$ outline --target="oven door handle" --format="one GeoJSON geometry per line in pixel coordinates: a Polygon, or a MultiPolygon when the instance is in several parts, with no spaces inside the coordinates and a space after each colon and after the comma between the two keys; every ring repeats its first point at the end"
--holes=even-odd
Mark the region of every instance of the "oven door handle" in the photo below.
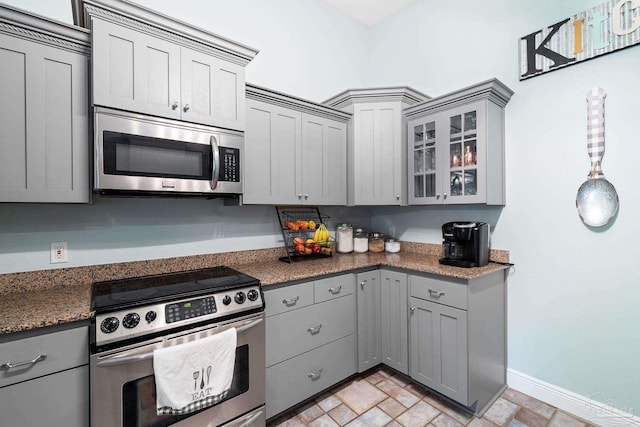
{"type": "MultiPolygon", "coordinates": [[[[122,352],[114,355],[106,356],[96,362],[96,366],[110,366],[123,364],[141,361],[149,359],[153,357],[153,351],[150,351],[138,353],[139,349],[122,352]]],[[[239,326],[235,326],[237,334],[243,332],[255,326],[263,321],[263,318],[257,318],[259,319],[247,320],[243,322],[238,322],[239,326]]],[[[162,343],[160,341],[151,344],[162,343]]],[[[219,333],[220,331],[212,335],[219,333]]]]}

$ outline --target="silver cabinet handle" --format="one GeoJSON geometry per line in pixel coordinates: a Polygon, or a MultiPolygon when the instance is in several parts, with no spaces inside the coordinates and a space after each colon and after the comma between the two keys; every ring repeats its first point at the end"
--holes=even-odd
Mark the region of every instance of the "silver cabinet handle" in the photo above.
{"type": "Polygon", "coordinates": [[[437,298],[438,298],[445,295],[445,292],[440,291],[436,291],[432,289],[429,289],[429,292],[430,296],[437,298]]]}
{"type": "Polygon", "coordinates": [[[415,312],[416,308],[417,307],[410,307],[410,311],[411,313],[415,312]]]}
{"type": "Polygon", "coordinates": [[[336,287],[332,287],[328,289],[329,292],[334,295],[340,293],[342,286],[343,285],[339,285],[336,287]]]}
{"type": "Polygon", "coordinates": [[[295,305],[299,299],[299,296],[295,296],[297,297],[290,298],[286,298],[282,300],[283,303],[288,306],[295,305]]]}
{"type": "Polygon", "coordinates": [[[396,200],[400,200],[400,196],[398,193],[396,196],[396,200]]]}
{"type": "Polygon", "coordinates": [[[309,195],[307,194],[304,195],[305,200],[309,198],[309,195]]]}
{"type": "Polygon", "coordinates": [[[190,108],[189,104],[185,104],[184,108],[183,106],[183,110],[186,114],[190,108]]]}
{"type": "Polygon", "coordinates": [[[173,101],[175,102],[171,105],[172,110],[176,110],[177,109],[179,105],[177,101],[173,101]]]}
{"type": "Polygon", "coordinates": [[[301,199],[302,199],[303,195],[302,194],[298,194],[298,198],[301,199]]]}
{"type": "Polygon", "coordinates": [[[47,355],[43,353],[44,354],[40,354],[33,359],[31,360],[16,363],[8,362],[4,363],[0,365],[0,369],[9,369],[21,366],[30,365],[36,364],[37,363],[45,359],[47,355]]]}
{"type": "Polygon", "coordinates": [[[440,197],[440,193],[437,193],[436,195],[436,199],[439,199],[440,197]]]}
{"type": "Polygon", "coordinates": [[[311,380],[315,380],[319,378],[320,378],[322,372],[322,368],[320,368],[315,371],[316,372],[310,372],[309,371],[308,376],[311,380]]]}
{"type": "Polygon", "coordinates": [[[443,199],[444,197],[446,200],[447,196],[447,193],[444,193],[443,195],[443,199]]]}
{"type": "Polygon", "coordinates": [[[319,324],[318,325],[307,328],[307,331],[311,334],[313,335],[319,333],[320,330],[322,326],[323,325],[319,324]]]}
{"type": "Polygon", "coordinates": [[[366,283],[367,282],[363,280],[363,281],[360,282],[361,289],[364,289],[364,287],[366,283]]]}

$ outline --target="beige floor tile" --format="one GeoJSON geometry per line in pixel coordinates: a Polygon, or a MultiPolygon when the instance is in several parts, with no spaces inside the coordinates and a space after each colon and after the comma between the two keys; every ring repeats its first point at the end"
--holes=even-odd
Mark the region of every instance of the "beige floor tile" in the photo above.
{"type": "Polygon", "coordinates": [[[359,380],[353,382],[347,387],[336,393],[337,397],[354,411],[358,414],[362,414],[372,408],[379,403],[387,398],[387,395],[377,388],[365,380],[359,380]]]}
{"type": "Polygon", "coordinates": [[[420,398],[400,386],[396,383],[389,379],[380,383],[376,386],[387,394],[392,397],[403,405],[408,408],[412,406],[417,402],[420,401],[420,398]]]}
{"type": "Polygon", "coordinates": [[[442,412],[447,415],[459,422],[466,425],[474,416],[458,407],[434,395],[428,395],[423,400],[435,407],[442,412]]]}
{"type": "Polygon", "coordinates": [[[554,415],[547,427],[585,427],[586,423],[568,414],[558,410],[554,415]]]}
{"type": "Polygon", "coordinates": [[[301,420],[308,423],[324,414],[324,411],[317,405],[313,402],[312,402],[300,408],[296,411],[301,420]]]}
{"type": "Polygon", "coordinates": [[[375,385],[388,378],[388,376],[383,375],[381,372],[377,371],[365,377],[366,380],[375,385]]]}
{"type": "Polygon", "coordinates": [[[404,405],[401,404],[393,398],[389,397],[389,398],[378,404],[377,406],[394,419],[407,409],[404,405]]]}
{"type": "Polygon", "coordinates": [[[279,422],[277,420],[275,424],[270,423],[269,426],[273,425],[273,427],[306,427],[307,423],[303,421],[298,415],[279,422]]]}
{"type": "Polygon", "coordinates": [[[421,427],[425,426],[439,415],[440,415],[440,411],[435,408],[424,401],[420,401],[407,410],[396,419],[399,423],[406,427],[421,427]]]}
{"type": "Polygon", "coordinates": [[[314,420],[310,423],[307,425],[310,427],[340,427],[328,414],[324,414],[324,415],[314,420]]]}
{"type": "Polygon", "coordinates": [[[387,427],[402,427],[402,425],[396,421],[394,420],[384,426],[387,427]]]}
{"type": "Polygon", "coordinates": [[[414,383],[409,383],[404,389],[412,393],[421,398],[421,399],[431,395],[431,393],[427,390],[421,386],[414,383]]]}
{"type": "Polygon", "coordinates": [[[555,408],[532,397],[519,392],[513,389],[509,388],[503,393],[502,398],[503,398],[539,414],[548,419],[552,418],[555,408]]]}
{"type": "Polygon", "coordinates": [[[397,374],[390,376],[389,379],[404,388],[405,387],[410,384],[410,380],[408,379],[404,376],[399,374],[397,374]]]}
{"type": "Polygon", "coordinates": [[[376,407],[374,407],[357,418],[348,424],[347,423],[347,427],[382,427],[392,421],[391,417],[390,417],[380,409],[376,407]]]}
{"type": "Polygon", "coordinates": [[[435,427],[464,427],[464,424],[461,423],[445,414],[441,414],[437,417],[432,421],[431,420],[431,425],[435,427]]]}
{"type": "Polygon", "coordinates": [[[541,415],[528,409],[523,407],[516,415],[515,419],[520,422],[529,427],[546,427],[550,420],[541,415]]]}
{"type": "Polygon", "coordinates": [[[345,404],[342,404],[329,411],[329,415],[341,426],[344,426],[357,417],[357,414],[353,411],[345,404]]]}
{"type": "Polygon", "coordinates": [[[516,413],[520,410],[520,406],[502,398],[498,398],[483,416],[483,418],[499,426],[508,426],[509,422],[515,417],[516,413]]]}
{"type": "Polygon", "coordinates": [[[335,395],[331,394],[325,394],[316,399],[317,404],[324,412],[328,412],[332,409],[338,406],[343,403],[335,395]]]}
{"type": "Polygon", "coordinates": [[[484,419],[474,418],[471,422],[466,425],[469,427],[496,427],[496,425],[484,419]]]}

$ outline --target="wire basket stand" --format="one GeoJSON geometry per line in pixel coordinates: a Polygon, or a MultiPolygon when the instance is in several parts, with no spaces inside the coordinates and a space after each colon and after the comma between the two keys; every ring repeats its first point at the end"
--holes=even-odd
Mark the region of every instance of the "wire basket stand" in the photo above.
{"type": "Polygon", "coordinates": [[[328,220],[329,216],[322,214],[317,207],[303,206],[276,206],[279,224],[283,236],[286,255],[279,258],[280,261],[292,263],[297,261],[332,257],[331,252],[327,253],[319,253],[301,254],[295,251],[294,238],[300,238],[304,240],[312,239],[317,227],[328,220]],[[309,228],[295,230],[285,226],[285,222],[290,221],[294,223],[299,220],[305,222],[313,221],[316,225],[313,229],[309,228]]]}

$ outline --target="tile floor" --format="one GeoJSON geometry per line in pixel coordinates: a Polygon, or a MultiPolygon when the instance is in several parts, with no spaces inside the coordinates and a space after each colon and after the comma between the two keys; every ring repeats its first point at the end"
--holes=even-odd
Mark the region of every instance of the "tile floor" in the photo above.
{"type": "Polygon", "coordinates": [[[507,427],[590,427],[594,425],[535,399],[511,389],[507,389],[503,394],[489,409],[482,418],[477,418],[464,412],[433,394],[413,384],[403,375],[383,367],[368,371],[307,403],[269,421],[266,427],[296,427],[300,426],[319,427],[373,427],[378,426],[395,427],[399,426],[410,427],[424,426],[435,427],[507,427]]]}

